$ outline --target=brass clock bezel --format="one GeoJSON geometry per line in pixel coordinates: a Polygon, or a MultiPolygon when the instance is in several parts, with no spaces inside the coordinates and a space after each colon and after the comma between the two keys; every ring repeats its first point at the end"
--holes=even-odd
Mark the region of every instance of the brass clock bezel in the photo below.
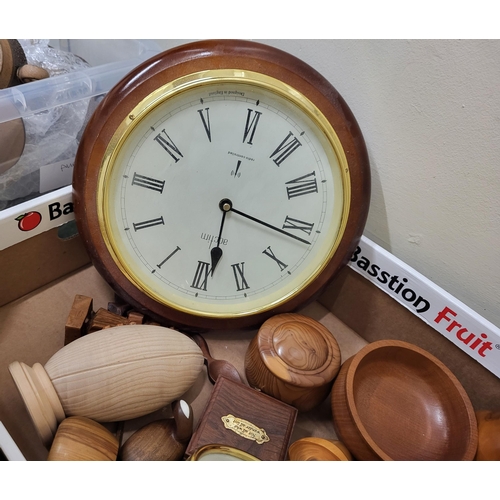
{"type": "Polygon", "coordinates": [[[284,303],[303,289],[319,275],[328,263],[337,249],[344,233],[349,213],[351,196],[349,170],[344,150],[333,128],[323,115],[307,98],[285,83],[261,73],[236,69],[218,69],[204,71],[184,76],[157,89],[138,103],[116,130],[105,152],[100,170],[97,187],[97,207],[100,230],[107,248],[115,263],[127,279],[155,301],[178,310],[185,314],[199,316],[205,318],[220,318],[224,319],[243,317],[263,313],[284,303]],[[136,126],[155,109],[175,96],[192,89],[214,84],[256,85],[289,101],[303,112],[318,128],[324,135],[324,140],[331,146],[338,161],[342,187],[342,214],[340,214],[340,222],[334,243],[330,248],[326,258],[304,282],[276,300],[263,306],[234,313],[210,312],[202,312],[175,304],[156,293],[140,281],[119,251],[119,246],[114,240],[109,215],[108,194],[109,178],[121,149],[136,126]]]}
{"type": "Polygon", "coordinates": [[[239,329],[257,325],[272,315],[291,311],[315,298],[350,258],[361,236],[368,212],[370,189],[369,163],[365,143],[354,116],[342,98],[326,79],[301,60],[278,49],[254,42],[229,40],[209,40],[184,45],[158,55],[138,67],[113,88],[96,110],[83,135],[75,162],[73,185],[75,216],[82,239],[95,267],[119,296],[140,311],[162,324],[194,330],[221,329],[239,329]],[[341,167],[344,193],[343,214],[338,238],[330,253],[331,258],[325,260],[316,274],[306,286],[292,292],[287,296],[256,311],[228,315],[220,314],[209,316],[163,303],[150,296],[140,283],[131,280],[110,249],[105,229],[102,225],[103,216],[98,199],[104,188],[102,173],[103,166],[115,155],[126,132],[143,113],[147,114],[155,102],[168,92],[182,92],[183,84],[198,85],[217,72],[220,79],[224,74],[257,75],[273,89],[287,89],[288,95],[302,96],[297,99],[324,132],[333,146],[341,167]]]}

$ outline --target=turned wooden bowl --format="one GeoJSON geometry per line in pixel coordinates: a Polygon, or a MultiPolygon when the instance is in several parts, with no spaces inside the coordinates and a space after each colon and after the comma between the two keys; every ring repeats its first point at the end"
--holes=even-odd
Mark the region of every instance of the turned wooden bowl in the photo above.
{"type": "Polygon", "coordinates": [[[337,341],[329,330],[316,320],[299,314],[287,313],[274,316],[263,323],[255,337],[251,341],[245,356],[245,372],[249,385],[296,408],[300,411],[309,411],[324,401],[330,392],[334,379],[340,368],[340,351],[337,341]]]}
{"type": "Polygon", "coordinates": [[[428,352],[410,343],[391,340],[382,340],[367,345],[343,364],[332,388],[331,403],[334,427],[338,437],[358,460],[473,460],[478,446],[478,434],[475,413],[468,395],[458,380],[444,364],[428,352]]]}

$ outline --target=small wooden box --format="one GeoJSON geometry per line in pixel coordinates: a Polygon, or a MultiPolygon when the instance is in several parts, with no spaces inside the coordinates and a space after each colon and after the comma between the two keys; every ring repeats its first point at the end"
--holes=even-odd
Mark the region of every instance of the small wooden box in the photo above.
{"type": "Polygon", "coordinates": [[[264,461],[278,461],[285,460],[291,436],[297,415],[296,409],[274,398],[247,386],[219,376],[203,414],[186,450],[187,458],[202,446],[209,444],[216,444],[230,446],[244,451],[264,461]]]}

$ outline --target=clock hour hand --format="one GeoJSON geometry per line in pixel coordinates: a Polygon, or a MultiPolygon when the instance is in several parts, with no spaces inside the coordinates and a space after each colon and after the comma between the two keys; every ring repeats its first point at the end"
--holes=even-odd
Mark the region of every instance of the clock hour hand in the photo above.
{"type": "Polygon", "coordinates": [[[223,254],[223,252],[220,246],[222,235],[225,219],[227,213],[230,209],[230,205],[226,203],[222,203],[226,200],[223,200],[219,205],[223,213],[222,216],[220,228],[219,233],[217,240],[217,246],[211,249],[211,275],[213,276],[214,271],[223,254]]]}
{"type": "Polygon", "coordinates": [[[220,206],[225,205],[229,206],[228,210],[232,212],[255,222],[271,229],[294,239],[309,245],[311,243],[306,240],[284,230],[252,216],[242,212],[234,208],[231,201],[227,199],[225,199],[220,202],[220,206]]]}
{"type": "Polygon", "coordinates": [[[218,246],[211,249],[211,275],[213,276],[214,271],[217,265],[221,258],[223,253],[222,249],[218,246]]]}

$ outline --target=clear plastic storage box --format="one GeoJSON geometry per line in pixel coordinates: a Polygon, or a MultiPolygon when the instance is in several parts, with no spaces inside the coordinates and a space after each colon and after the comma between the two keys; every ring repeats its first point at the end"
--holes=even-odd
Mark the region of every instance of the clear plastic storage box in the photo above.
{"type": "Polygon", "coordinates": [[[63,74],[59,74],[40,80],[22,84],[0,90],[0,178],[0,250],[44,230],[64,222],[69,218],[53,216],[63,215],[65,203],[67,215],[71,216],[69,207],[73,164],[80,137],[95,108],[113,86],[135,67],[160,51],[157,43],[151,40],[131,40],[64,39],[48,41],[49,47],[76,56],[83,61],[82,66],[63,74]],[[31,217],[30,223],[21,223],[21,219],[32,212],[38,212],[39,216],[31,217]],[[17,149],[9,158],[9,151],[15,144],[17,149]],[[52,214],[49,207],[52,199],[52,214]]]}
{"type": "Polygon", "coordinates": [[[21,154],[12,166],[0,167],[0,211],[23,201],[28,197],[32,197],[62,186],[71,182],[71,166],[81,133],[90,116],[100,100],[122,77],[142,61],[158,52],[156,43],[138,40],[83,40],[50,40],[48,49],[60,50],[60,54],[74,54],[79,57],[72,59],[82,62],[82,66],[75,66],[75,70],[65,61],[69,69],[66,73],[0,90],[0,125],[4,140],[0,139],[3,151],[2,157],[6,156],[8,147],[15,142],[25,146],[21,154]],[[10,133],[9,142],[5,145],[6,133],[10,133]]]}

